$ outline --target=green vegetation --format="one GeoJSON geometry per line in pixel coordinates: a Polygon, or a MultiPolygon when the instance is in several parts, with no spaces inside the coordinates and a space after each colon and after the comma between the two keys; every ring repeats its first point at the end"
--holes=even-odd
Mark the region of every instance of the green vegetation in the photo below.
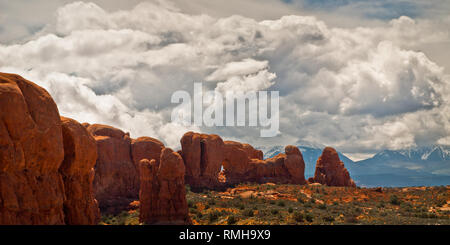
{"type": "MultiPolygon", "coordinates": [[[[219,224],[233,224],[242,225],[265,224],[273,225],[282,224],[290,225],[347,224],[388,224],[392,225],[413,224],[445,224],[450,225],[450,208],[448,202],[450,198],[450,187],[442,187],[383,188],[382,192],[377,191],[373,188],[356,188],[316,186],[243,184],[238,186],[232,191],[210,191],[206,190],[200,193],[192,192],[187,186],[187,202],[190,217],[194,224],[214,225],[219,224]],[[247,193],[241,196],[240,193],[247,193]],[[253,195],[248,195],[249,191],[253,195]]],[[[124,225],[139,225],[139,210],[132,210],[114,216],[110,215],[102,215],[101,224],[124,225]]]]}
{"type": "Polygon", "coordinates": [[[139,212],[137,209],[136,211],[128,212],[124,211],[117,215],[106,215],[101,217],[101,219],[100,224],[117,225],[139,225],[139,212]]]}
{"type": "Polygon", "coordinates": [[[395,225],[406,224],[450,224],[450,212],[446,211],[450,190],[444,187],[414,188],[383,188],[383,192],[378,192],[373,188],[360,188],[313,186],[283,185],[262,185],[249,183],[238,185],[233,192],[210,191],[203,193],[187,192],[188,202],[192,202],[196,210],[189,213],[195,224],[236,224],[241,225],[264,224],[311,225],[318,224],[391,224],[395,225]],[[239,188],[242,192],[254,191],[253,195],[245,197],[239,195],[239,188]],[[198,213],[204,214],[199,218],[198,213]]]}

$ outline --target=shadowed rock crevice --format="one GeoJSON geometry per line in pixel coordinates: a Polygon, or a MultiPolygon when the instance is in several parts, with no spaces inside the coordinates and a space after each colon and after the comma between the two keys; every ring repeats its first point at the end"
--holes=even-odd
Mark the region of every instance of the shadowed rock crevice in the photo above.
{"type": "Polygon", "coordinates": [[[97,201],[94,196],[93,191],[94,167],[97,157],[97,147],[94,139],[81,124],[74,120],[67,118],[61,117],[65,156],[60,169],[63,178],[65,189],[65,199],[64,203],[65,217],[65,223],[75,225],[90,225],[97,224],[100,218],[100,214],[97,201]]]}

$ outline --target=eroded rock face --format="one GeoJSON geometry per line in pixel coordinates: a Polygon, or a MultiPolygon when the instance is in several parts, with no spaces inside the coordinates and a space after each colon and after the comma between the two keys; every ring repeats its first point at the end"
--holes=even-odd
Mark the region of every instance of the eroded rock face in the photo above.
{"type": "Polygon", "coordinates": [[[149,159],[147,160],[155,159],[155,160],[159,165],[161,152],[164,147],[164,144],[160,141],[156,139],[149,137],[140,137],[137,139],[133,139],[131,145],[132,158],[134,163],[137,168],[139,168],[139,161],[143,159],[149,159]]]}
{"type": "Polygon", "coordinates": [[[221,185],[218,180],[219,174],[224,157],[224,141],[217,135],[211,135],[188,132],[181,138],[182,156],[184,160],[186,169],[186,183],[195,188],[213,188],[221,185]]]}
{"type": "Polygon", "coordinates": [[[251,179],[252,182],[262,183],[266,183],[268,182],[284,184],[290,182],[290,178],[289,173],[287,169],[284,164],[286,157],[285,153],[281,153],[273,157],[265,160],[258,160],[254,159],[250,162],[253,166],[253,169],[247,174],[251,179]]]}
{"type": "Polygon", "coordinates": [[[315,174],[313,179],[310,179],[310,182],[314,182],[330,186],[345,186],[354,187],[356,186],[353,180],[351,179],[348,171],[345,167],[343,162],[339,158],[338,154],[335,149],[330,147],[326,147],[317,161],[316,166],[315,174]]]}
{"type": "Polygon", "coordinates": [[[63,204],[64,200],[64,186],[62,178],[58,170],[64,158],[64,153],[61,123],[57,106],[47,91],[35,84],[17,75],[0,73],[0,214],[0,224],[64,224],[63,204]]]}
{"type": "Polygon", "coordinates": [[[64,202],[65,223],[72,225],[93,225],[98,224],[100,217],[100,213],[96,199],[95,200],[93,191],[94,169],[97,157],[97,150],[96,143],[92,135],[79,123],[72,119],[61,117],[64,148],[64,160],[59,170],[63,178],[66,198],[64,202]]]}
{"type": "Polygon", "coordinates": [[[262,151],[254,149],[251,145],[233,141],[225,141],[224,152],[224,158],[223,162],[224,174],[227,183],[232,184],[236,184],[248,179],[248,172],[251,170],[252,166],[250,163],[252,159],[259,160],[263,160],[263,155],[262,151]]]}
{"type": "Polygon", "coordinates": [[[230,146],[233,150],[228,154],[226,154],[227,158],[224,165],[227,180],[231,183],[251,182],[264,183],[270,182],[277,183],[305,184],[304,171],[305,165],[301,154],[297,147],[293,146],[288,146],[284,149],[286,153],[281,153],[274,157],[262,161],[262,157],[256,150],[250,151],[246,151],[241,147],[235,147],[239,145],[234,143],[230,146]],[[228,159],[232,159],[230,161],[235,163],[228,163],[228,159]],[[256,158],[251,158],[252,156],[256,156],[256,158]],[[249,152],[253,152],[253,154],[249,154],[249,152]]]}
{"type": "Polygon", "coordinates": [[[263,160],[263,155],[261,151],[255,149],[250,145],[232,141],[225,141],[225,157],[223,165],[227,183],[234,184],[245,182],[251,182],[264,183],[269,182],[280,183],[305,184],[304,172],[305,166],[301,153],[297,147],[293,146],[287,146],[284,153],[279,154],[275,157],[263,160]]]}
{"type": "Polygon", "coordinates": [[[140,222],[146,223],[154,221],[154,215],[158,198],[158,194],[157,171],[159,166],[155,159],[150,160],[146,159],[141,159],[139,163],[140,183],[139,199],[140,215],[140,222]]]}
{"type": "Polygon", "coordinates": [[[184,176],[185,174],[185,169],[182,157],[177,153],[168,148],[164,148],[161,153],[159,165],[155,160],[142,159],[139,163],[141,184],[140,189],[140,222],[147,224],[190,224],[191,222],[189,218],[186,197],[184,176]]]}
{"type": "Polygon", "coordinates": [[[98,155],[95,167],[94,188],[95,197],[98,201],[101,211],[107,213],[117,213],[125,209],[131,201],[138,200],[139,192],[139,178],[138,171],[132,159],[131,152],[131,139],[128,134],[116,128],[110,126],[97,124],[87,125],[87,130],[93,135],[96,142],[98,155]]]}
{"type": "Polygon", "coordinates": [[[199,187],[212,188],[246,182],[251,182],[264,183],[269,182],[299,184],[306,184],[304,173],[305,166],[301,152],[294,146],[288,146],[285,148],[286,154],[281,154],[269,159],[263,160],[263,152],[259,150],[254,149],[251,145],[233,141],[223,141],[218,135],[209,135],[187,132],[181,140],[183,158],[186,166],[186,183],[190,185],[194,188],[199,187]],[[219,177],[219,174],[221,166],[223,166],[223,171],[219,177]]]}
{"type": "Polygon", "coordinates": [[[291,177],[291,183],[296,184],[306,184],[306,181],[304,175],[305,168],[305,164],[303,158],[303,157],[300,151],[297,147],[292,145],[289,145],[285,147],[285,151],[286,157],[284,163],[284,164],[288,171],[291,177]]]}

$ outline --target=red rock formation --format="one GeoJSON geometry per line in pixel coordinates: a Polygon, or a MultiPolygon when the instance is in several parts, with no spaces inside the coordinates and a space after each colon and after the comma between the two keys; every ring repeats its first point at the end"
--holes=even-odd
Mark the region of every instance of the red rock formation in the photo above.
{"type": "Polygon", "coordinates": [[[245,182],[251,182],[264,183],[268,182],[298,184],[305,184],[306,182],[304,175],[305,169],[305,164],[302,155],[297,147],[293,146],[286,146],[285,150],[286,154],[282,153],[266,160],[262,160],[262,152],[255,149],[250,145],[232,141],[225,141],[225,159],[223,164],[224,168],[224,172],[228,184],[235,184],[245,182]]]}
{"type": "Polygon", "coordinates": [[[281,153],[274,157],[264,160],[256,158],[250,159],[250,157],[246,154],[243,154],[244,150],[238,151],[239,147],[236,147],[237,144],[233,144],[231,154],[226,154],[227,158],[224,165],[226,178],[232,183],[250,182],[265,183],[270,182],[288,184],[286,183],[295,184],[306,184],[306,181],[304,177],[304,173],[305,165],[301,154],[297,147],[289,145],[285,147],[285,153],[281,153]],[[248,157],[245,159],[245,155],[248,157]],[[233,159],[229,161],[228,159],[233,159]]]}
{"type": "Polygon", "coordinates": [[[224,141],[225,146],[226,150],[225,148],[226,153],[225,154],[225,158],[230,156],[230,152],[226,152],[229,151],[231,147],[231,149],[236,148],[245,152],[247,158],[252,159],[258,159],[262,160],[263,158],[263,153],[261,150],[257,150],[252,146],[249,144],[242,143],[234,141],[224,141]]]}
{"type": "Polygon", "coordinates": [[[282,184],[305,184],[304,177],[304,163],[302,158],[297,155],[293,156],[284,153],[281,153],[273,157],[265,160],[252,160],[250,164],[254,165],[254,169],[248,174],[254,181],[261,183],[266,183],[268,182],[282,184]]]}
{"type": "Polygon", "coordinates": [[[59,170],[63,178],[66,198],[64,202],[65,220],[65,224],[76,225],[91,225],[98,224],[100,217],[100,213],[97,202],[94,197],[93,188],[92,184],[94,179],[94,167],[97,157],[97,149],[95,140],[80,123],[72,119],[61,117],[64,148],[64,160],[59,170]]]}
{"type": "Polygon", "coordinates": [[[290,182],[294,184],[306,184],[306,181],[304,175],[305,168],[305,164],[303,158],[303,157],[300,151],[296,146],[289,145],[285,147],[286,159],[285,157],[284,165],[287,169],[291,177],[290,178],[290,182]]]}
{"type": "Polygon", "coordinates": [[[120,130],[106,125],[94,124],[88,126],[87,129],[94,137],[96,141],[98,156],[95,168],[94,188],[95,196],[99,203],[99,206],[102,212],[111,213],[116,213],[126,209],[129,203],[137,199],[139,195],[139,180],[138,171],[132,160],[131,153],[131,139],[128,134],[120,130]]]}
{"type": "Polygon", "coordinates": [[[247,144],[243,144],[238,142],[232,141],[225,141],[223,166],[225,178],[228,184],[233,184],[240,183],[244,180],[248,179],[248,173],[252,167],[250,163],[251,159],[262,160],[263,156],[262,151],[254,149],[251,145],[247,144]]]}
{"type": "Polygon", "coordinates": [[[63,204],[64,200],[64,184],[58,170],[64,158],[64,152],[60,116],[56,105],[46,90],[27,80],[17,75],[0,73],[0,214],[0,224],[64,224],[63,204]]]}
{"type": "Polygon", "coordinates": [[[304,172],[305,166],[301,153],[296,146],[286,146],[285,151],[287,153],[281,153],[274,157],[262,161],[262,152],[260,153],[249,145],[241,144],[237,142],[232,142],[226,141],[225,146],[226,151],[225,155],[224,166],[227,183],[233,184],[245,182],[250,182],[265,183],[269,182],[278,183],[305,184],[304,172]]]}
{"type": "Polygon", "coordinates": [[[290,180],[289,173],[285,167],[284,168],[284,163],[286,156],[283,152],[273,157],[265,160],[253,159],[250,161],[251,169],[246,175],[249,179],[250,182],[265,183],[269,182],[274,183],[278,183],[282,184],[289,183],[290,180]]]}
{"type": "Polygon", "coordinates": [[[195,189],[200,187],[207,188],[224,187],[224,179],[226,184],[235,184],[245,182],[251,182],[264,183],[269,182],[299,184],[305,184],[304,172],[305,166],[302,155],[296,146],[287,146],[285,150],[287,154],[280,154],[272,158],[264,160],[262,151],[254,149],[251,145],[232,141],[227,141],[223,142],[219,136],[215,135],[209,135],[187,132],[181,140],[182,152],[186,167],[186,183],[195,189]],[[219,179],[220,166],[223,165],[223,176],[219,179]]]}
{"type": "Polygon", "coordinates": [[[161,152],[164,147],[164,144],[160,141],[156,139],[149,137],[141,137],[139,138],[134,140],[133,138],[131,145],[132,158],[134,163],[137,168],[139,168],[139,161],[143,159],[150,159],[148,160],[155,159],[157,163],[158,164],[159,164],[161,152]]]}
{"type": "Polygon", "coordinates": [[[285,153],[281,153],[271,158],[265,160],[253,159],[250,162],[250,170],[244,175],[249,177],[249,181],[261,183],[265,183],[269,182],[283,184],[306,184],[306,181],[304,177],[305,164],[302,155],[300,151],[297,147],[291,145],[285,146],[285,153]]]}
{"type": "Polygon", "coordinates": [[[144,159],[139,161],[141,186],[140,191],[140,222],[147,224],[190,224],[191,222],[189,218],[186,198],[184,177],[185,173],[185,168],[182,157],[177,153],[168,148],[162,150],[159,165],[155,159],[150,160],[144,159]]]}
{"type": "Polygon", "coordinates": [[[200,134],[192,132],[188,132],[181,138],[182,154],[186,168],[186,183],[195,188],[212,188],[222,186],[218,180],[218,177],[224,157],[224,144],[222,139],[217,135],[200,134]]]}
{"type": "Polygon", "coordinates": [[[326,147],[317,161],[316,166],[315,174],[313,179],[310,179],[314,182],[330,186],[345,186],[354,187],[356,186],[352,179],[351,179],[348,171],[345,167],[343,162],[339,158],[338,154],[335,149],[330,147],[326,147]]]}
{"type": "Polygon", "coordinates": [[[147,223],[151,223],[155,218],[153,217],[157,210],[158,191],[157,174],[158,169],[159,165],[155,159],[150,160],[146,159],[141,159],[139,163],[140,183],[139,199],[140,215],[140,222],[147,223]]]}

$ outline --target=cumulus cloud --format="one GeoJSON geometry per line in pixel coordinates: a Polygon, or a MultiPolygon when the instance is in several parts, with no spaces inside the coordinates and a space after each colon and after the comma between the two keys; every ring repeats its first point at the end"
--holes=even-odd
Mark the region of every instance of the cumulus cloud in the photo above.
{"type": "Polygon", "coordinates": [[[131,132],[133,137],[144,135],[160,138],[170,146],[177,147],[179,139],[185,131],[192,130],[222,134],[225,138],[238,139],[256,144],[291,143],[301,139],[335,146],[345,152],[362,153],[385,148],[401,148],[414,145],[448,142],[450,132],[449,115],[449,78],[442,67],[418,49],[421,45],[449,41],[448,31],[433,20],[418,20],[402,16],[375,27],[331,27],[317,17],[292,15],[272,20],[258,20],[244,16],[217,17],[204,14],[184,13],[178,5],[167,1],[150,1],[127,10],[110,11],[92,3],[76,2],[65,5],[57,10],[53,19],[40,33],[27,42],[0,45],[0,70],[4,72],[16,72],[45,87],[52,94],[62,114],[83,121],[110,124],[131,132]],[[171,111],[177,105],[171,103],[171,94],[180,89],[193,93],[193,82],[203,82],[206,89],[219,92],[272,90],[280,91],[280,135],[273,139],[259,139],[259,129],[245,127],[187,127],[170,122],[171,111]]]}

